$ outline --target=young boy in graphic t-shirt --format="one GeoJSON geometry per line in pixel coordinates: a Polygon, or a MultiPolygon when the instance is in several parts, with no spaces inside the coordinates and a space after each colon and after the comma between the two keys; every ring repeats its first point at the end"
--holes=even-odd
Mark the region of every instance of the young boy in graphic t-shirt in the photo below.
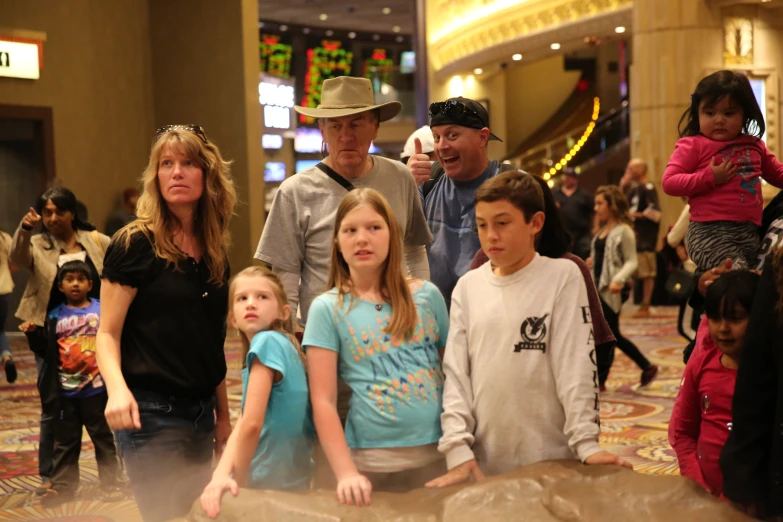
{"type": "Polygon", "coordinates": [[[50,355],[57,359],[58,377],[60,392],[60,412],[55,425],[55,448],[52,478],[52,488],[43,497],[42,503],[52,505],[71,500],[79,485],[79,458],[82,442],[82,432],[85,427],[95,447],[95,452],[104,500],[120,500],[122,495],[117,488],[119,467],[113,435],[105,419],[104,412],[107,402],[107,392],[99,371],[95,354],[96,336],[100,320],[100,302],[87,296],[93,285],[90,267],[84,261],[68,261],[59,269],[57,278],[58,289],[65,295],[65,302],[54,308],[49,314],[47,324],[50,355]]]}
{"type": "Polygon", "coordinates": [[[535,252],[535,237],[544,224],[544,203],[540,185],[528,174],[512,170],[486,181],[476,193],[476,219],[481,247],[492,261],[460,278],[452,296],[450,327],[443,366],[446,377],[441,421],[443,432],[438,449],[446,455],[449,473],[427,484],[433,488],[450,485],[468,478],[506,472],[537,461],[577,458],[587,464],[616,464],[633,467],[618,457],[601,449],[598,442],[600,430],[597,371],[589,304],[584,280],[577,266],[569,260],[544,258],[535,252]]]}

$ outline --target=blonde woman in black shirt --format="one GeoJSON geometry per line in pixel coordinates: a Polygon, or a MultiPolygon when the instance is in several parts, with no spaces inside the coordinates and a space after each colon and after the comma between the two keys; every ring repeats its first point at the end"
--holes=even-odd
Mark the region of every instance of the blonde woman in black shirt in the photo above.
{"type": "Polygon", "coordinates": [[[210,479],[213,448],[220,453],[231,431],[225,382],[226,366],[224,348],[229,268],[226,256],[230,241],[228,224],[236,202],[236,194],[228,163],[198,125],[176,125],[159,128],[143,178],[143,192],[138,202],[137,219],[116,233],[105,255],[101,296],[102,318],[97,340],[98,363],[109,394],[105,417],[116,433],[120,454],[124,460],[139,509],[145,521],[170,519],[184,516],[210,479]]]}

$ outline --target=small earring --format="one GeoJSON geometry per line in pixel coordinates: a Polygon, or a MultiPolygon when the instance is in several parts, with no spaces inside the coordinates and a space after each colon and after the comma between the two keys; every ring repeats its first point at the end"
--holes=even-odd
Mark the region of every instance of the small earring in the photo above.
{"type": "Polygon", "coordinates": [[[242,333],[241,333],[240,329],[237,328],[236,330],[237,336],[241,337],[242,333]]]}

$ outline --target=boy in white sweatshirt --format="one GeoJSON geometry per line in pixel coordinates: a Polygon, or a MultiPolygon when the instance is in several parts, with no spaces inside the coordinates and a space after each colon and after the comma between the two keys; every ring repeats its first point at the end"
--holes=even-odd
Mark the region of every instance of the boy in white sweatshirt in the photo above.
{"type": "Polygon", "coordinates": [[[487,180],[476,192],[476,219],[481,246],[491,261],[461,277],[452,294],[450,328],[443,366],[446,377],[441,420],[443,432],[438,449],[446,455],[449,473],[426,484],[430,487],[444,487],[467,479],[506,472],[542,460],[578,458],[586,464],[617,464],[632,468],[630,464],[598,447],[600,429],[597,371],[591,319],[584,280],[577,266],[569,260],[541,257],[535,252],[536,237],[544,223],[544,204],[540,186],[529,174],[513,170],[487,180]]]}

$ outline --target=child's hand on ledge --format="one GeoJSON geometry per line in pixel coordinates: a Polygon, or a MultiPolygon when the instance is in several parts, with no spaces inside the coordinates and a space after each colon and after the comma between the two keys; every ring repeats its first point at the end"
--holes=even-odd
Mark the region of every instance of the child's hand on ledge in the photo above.
{"type": "Polygon", "coordinates": [[[484,478],[483,474],[480,470],[475,459],[472,459],[450,470],[445,474],[425,484],[425,487],[432,488],[437,488],[446,487],[466,481],[471,477],[476,481],[484,478]]]}
{"type": "Polygon", "coordinates": [[[633,470],[633,465],[620,457],[606,451],[600,451],[590,456],[585,460],[585,464],[590,465],[618,465],[633,470]]]}

